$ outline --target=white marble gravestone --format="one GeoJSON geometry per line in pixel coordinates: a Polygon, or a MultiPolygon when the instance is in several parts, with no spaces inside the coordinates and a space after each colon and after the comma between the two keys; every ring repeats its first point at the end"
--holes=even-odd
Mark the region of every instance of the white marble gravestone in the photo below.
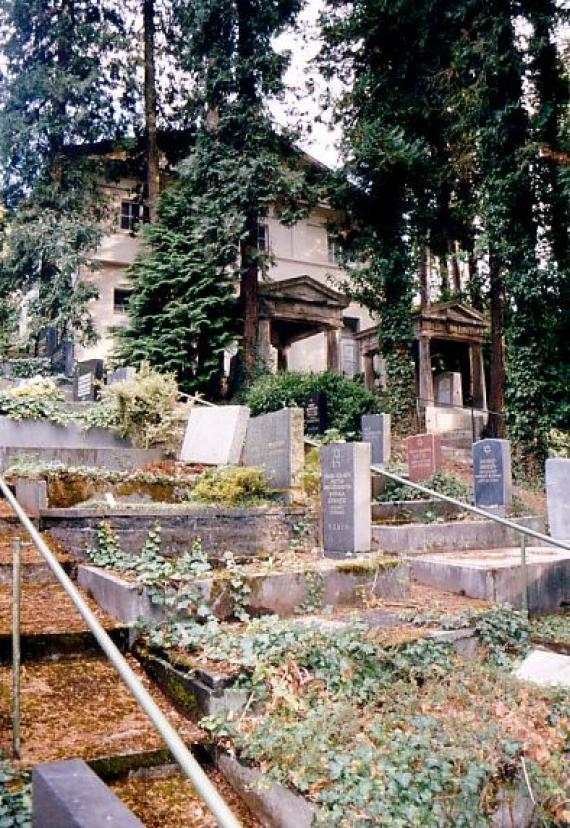
{"type": "Polygon", "coordinates": [[[332,557],[343,557],[351,554],[371,551],[371,491],[370,480],[371,448],[369,443],[334,443],[321,448],[321,498],[323,541],[324,555],[332,557]]]}
{"type": "Polygon", "coordinates": [[[192,408],[188,422],[180,457],[182,462],[190,464],[221,465],[238,464],[241,458],[250,412],[248,407],[234,405],[232,406],[200,407],[196,406],[192,408]]]}

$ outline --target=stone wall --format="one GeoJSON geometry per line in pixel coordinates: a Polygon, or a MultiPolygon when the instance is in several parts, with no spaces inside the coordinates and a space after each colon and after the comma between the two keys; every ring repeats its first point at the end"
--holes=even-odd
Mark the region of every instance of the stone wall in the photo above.
{"type": "Polygon", "coordinates": [[[201,539],[204,549],[215,557],[222,557],[225,550],[244,557],[266,557],[286,550],[293,544],[302,543],[303,547],[310,548],[316,545],[317,529],[316,517],[301,507],[272,507],[224,508],[190,507],[167,510],[148,507],[142,513],[127,509],[95,509],[91,508],[51,509],[43,511],[40,523],[42,529],[47,531],[71,553],[79,557],[85,557],[85,547],[96,545],[96,528],[103,522],[109,523],[119,538],[124,552],[136,554],[141,550],[150,529],[159,524],[161,528],[162,550],[165,555],[177,556],[186,552],[195,539],[201,539]]]}

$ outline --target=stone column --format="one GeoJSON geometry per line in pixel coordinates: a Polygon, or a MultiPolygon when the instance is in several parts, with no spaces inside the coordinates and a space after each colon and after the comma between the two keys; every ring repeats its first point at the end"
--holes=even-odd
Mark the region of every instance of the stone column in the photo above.
{"type": "Polygon", "coordinates": [[[341,329],[334,329],[326,331],[327,345],[327,370],[339,373],[341,372],[340,355],[340,351],[341,329]]]}
{"type": "Polygon", "coordinates": [[[421,405],[433,404],[434,398],[434,389],[431,360],[431,345],[430,338],[426,336],[419,336],[419,395],[421,399],[421,405]]]}
{"type": "Polygon", "coordinates": [[[258,354],[260,362],[270,370],[274,372],[274,362],[271,341],[271,320],[268,318],[260,318],[258,321],[258,354]]]}
{"type": "Polygon", "coordinates": [[[481,344],[472,344],[470,348],[471,387],[471,393],[473,401],[473,405],[477,408],[486,408],[486,392],[482,348],[481,344]]]}
{"type": "Polygon", "coordinates": [[[280,372],[284,372],[288,370],[288,358],[289,346],[284,347],[282,346],[277,348],[277,370],[280,372]]]}
{"type": "Polygon", "coordinates": [[[374,374],[374,359],[373,354],[369,353],[365,353],[363,357],[364,375],[365,385],[369,390],[374,388],[375,375],[374,374]]]}

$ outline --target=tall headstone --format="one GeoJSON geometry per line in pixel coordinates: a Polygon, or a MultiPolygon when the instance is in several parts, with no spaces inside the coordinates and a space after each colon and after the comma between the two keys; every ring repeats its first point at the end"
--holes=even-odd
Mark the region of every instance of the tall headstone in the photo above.
{"type": "Polygon", "coordinates": [[[331,557],[344,557],[351,554],[371,551],[371,495],[370,478],[371,448],[369,443],[334,443],[321,448],[321,496],[323,543],[324,555],[331,557]]]}
{"type": "Polygon", "coordinates": [[[408,437],[406,442],[409,477],[411,482],[421,482],[429,478],[441,468],[442,461],[440,436],[436,434],[427,433],[408,437]]]}
{"type": "Polygon", "coordinates": [[[300,487],[304,463],[304,421],[303,410],[299,408],[286,408],[278,411],[250,418],[247,425],[247,431],[243,455],[243,464],[249,466],[260,466],[264,468],[271,489],[284,490],[300,487]]]}
{"type": "Polygon", "coordinates": [[[562,458],[551,458],[546,461],[546,469],[545,476],[546,482],[547,510],[550,535],[555,539],[570,542],[570,459],[562,458]]]}
{"type": "Polygon", "coordinates": [[[188,421],[180,458],[182,462],[193,464],[218,465],[239,464],[245,439],[250,410],[244,406],[231,406],[201,407],[196,406],[192,408],[188,421]]]}
{"type": "Polygon", "coordinates": [[[462,378],[460,372],[445,372],[434,376],[434,392],[435,402],[440,405],[459,406],[463,406],[462,378]]]}
{"type": "Polygon", "coordinates": [[[111,385],[120,382],[128,381],[135,378],[136,374],[136,370],[134,367],[126,366],[121,366],[107,373],[107,385],[111,385]]]}
{"type": "Polygon", "coordinates": [[[473,444],[473,466],[475,506],[504,515],[512,503],[512,487],[511,450],[509,441],[500,439],[484,439],[473,444]]]}
{"type": "Polygon", "coordinates": [[[371,444],[371,462],[375,465],[384,465],[389,461],[391,453],[391,414],[380,413],[382,414],[363,415],[361,419],[362,441],[371,444]]]}
{"type": "Polygon", "coordinates": [[[103,375],[103,360],[97,359],[93,359],[76,363],[74,383],[74,399],[77,401],[91,401],[97,399],[98,395],[98,384],[102,381],[103,375]]]}
{"type": "Polygon", "coordinates": [[[306,400],[304,408],[305,418],[305,428],[306,432],[309,436],[313,436],[324,433],[330,426],[330,422],[327,395],[323,392],[317,392],[309,395],[306,400]]]}

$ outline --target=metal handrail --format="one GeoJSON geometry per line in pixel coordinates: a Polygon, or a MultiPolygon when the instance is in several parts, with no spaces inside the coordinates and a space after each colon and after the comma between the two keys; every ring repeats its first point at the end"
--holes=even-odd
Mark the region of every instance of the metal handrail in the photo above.
{"type": "Polygon", "coordinates": [[[478,507],[471,505],[452,497],[440,493],[388,471],[383,467],[378,465],[372,464],[371,471],[375,474],[387,477],[401,484],[408,486],[431,496],[435,497],[459,507],[463,510],[468,511],[508,527],[520,533],[566,550],[570,552],[570,543],[566,543],[555,539],[542,533],[516,523],[506,518],[503,518],[478,507]]]}
{"type": "Polygon", "coordinates": [[[154,725],[183,771],[193,784],[221,828],[241,828],[241,825],[215,787],[204,772],[179,735],[169,722],[152,697],[144,687],[123,656],[104,629],[18,502],[2,476],[0,476],[0,490],[12,508],[51,570],[84,619],[101,648],[115,668],[140,706],[154,725]]]}

